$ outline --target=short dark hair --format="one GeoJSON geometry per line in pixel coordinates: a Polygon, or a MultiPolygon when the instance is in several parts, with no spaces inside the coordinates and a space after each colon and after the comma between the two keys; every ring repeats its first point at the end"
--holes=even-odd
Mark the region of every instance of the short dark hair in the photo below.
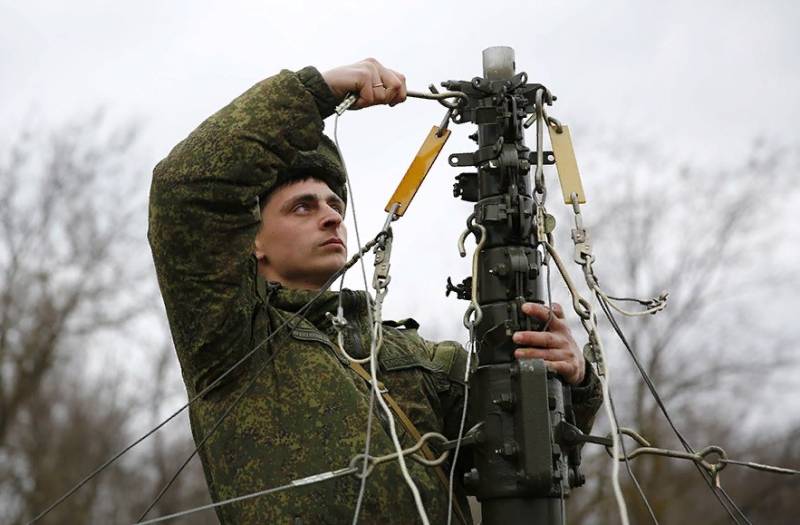
{"type": "Polygon", "coordinates": [[[259,208],[262,213],[274,193],[281,189],[292,185],[310,180],[312,180],[324,183],[333,191],[338,194],[335,188],[325,177],[321,177],[316,174],[302,173],[290,173],[290,174],[279,179],[280,180],[265,192],[259,196],[259,208]]]}

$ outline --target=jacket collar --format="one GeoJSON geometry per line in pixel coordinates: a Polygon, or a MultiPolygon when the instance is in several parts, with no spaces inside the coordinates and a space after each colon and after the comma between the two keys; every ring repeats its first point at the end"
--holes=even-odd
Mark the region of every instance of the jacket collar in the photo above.
{"type": "MultiPolygon", "coordinates": [[[[327,333],[332,325],[325,314],[329,313],[336,316],[339,303],[340,294],[345,317],[349,319],[356,318],[366,319],[368,306],[372,301],[364,291],[356,291],[344,289],[340,292],[324,291],[301,315],[318,329],[327,333]]],[[[317,290],[287,289],[278,283],[270,282],[266,284],[270,293],[269,304],[278,309],[294,313],[300,310],[319,293],[317,290]]]]}

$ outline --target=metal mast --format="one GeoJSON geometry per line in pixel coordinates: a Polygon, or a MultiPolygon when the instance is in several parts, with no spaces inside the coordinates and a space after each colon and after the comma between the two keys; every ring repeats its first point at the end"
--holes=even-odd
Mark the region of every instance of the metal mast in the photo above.
{"type": "Polygon", "coordinates": [[[560,524],[564,521],[563,500],[572,485],[583,483],[577,468],[579,461],[577,448],[559,445],[562,422],[572,420],[569,390],[539,359],[515,360],[512,333],[521,330],[541,330],[543,326],[520,311],[523,302],[545,302],[542,269],[543,252],[538,245],[554,226],[543,212],[544,185],[539,176],[532,188],[531,175],[541,172],[541,163],[553,164],[553,153],[531,151],[524,143],[525,124],[543,116],[543,105],[552,103],[553,98],[542,84],[527,83],[527,73],[516,73],[514,50],[508,47],[492,47],[483,51],[483,76],[467,81],[449,81],[442,84],[446,89],[467,94],[454,111],[453,122],[477,124],[478,132],[470,136],[479,146],[474,152],[449,155],[451,167],[474,167],[476,171],[458,174],[453,195],[476,204],[466,228],[478,238],[477,268],[458,287],[448,283],[448,290],[473,301],[464,323],[472,327],[479,365],[471,377],[468,413],[470,426],[480,425],[472,445],[467,450],[473,460],[463,479],[468,493],[475,495],[482,504],[482,523],[489,525],[525,523],[560,524]]]}

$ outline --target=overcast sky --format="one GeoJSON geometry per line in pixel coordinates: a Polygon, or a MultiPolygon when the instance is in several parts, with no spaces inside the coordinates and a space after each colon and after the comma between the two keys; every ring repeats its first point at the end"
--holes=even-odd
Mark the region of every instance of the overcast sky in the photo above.
{"type": "MultiPolygon", "coordinates": [[[[481,73],[481,50],[492,45],[511,45],[516,51],[518,69],[527,71],[532,81],[545,83],[559,98],[550,113],[574,127],[578,161],[591,166],[589,139],[601,133],[652,141],[683,159],[709,163],[731,163],[757,135],[784,142],[798,142],[800,117],[798,59],[800,48],[800,3],[793,1],[705,1],[435,2],[361,2],[346,0],[319,2],[171,1],[110,2],[75,0],[70,2],[0,1],[0,138],[5,140],[28,119],[56,123],[104,105],[116,119],[137,118],[144,121],[147,169],[207,116],[254,83],[284,68],[296,69],[312,63],[322,70],[371,56],[406,74],[410,89],[424,90],[429,83],[450,79],[468,79],[481,73]]],[[[397,224],[392,286],[386,308],[390,315],[459,319],[465,305],[442,295],[444,276],[464,277],[468,267],[457,256],[454,243],[470,208],[449,196],[455,171],[439,161],[407,215],[397,224]]],[[[340,136],[355,187],[362,237],[373,236],[382,221],[382,209],[431,125],[441,120],[442,109],[434,103],[412,100],[402,106],[346,114],[340,122],[340,136]]],[[[456,128],[444,154],[472,149],[465,137],[474,130],[464,126],[456,128]]],[[[150,172],[144,170],[142,192],[146,191],[150,172]]],[[[592,188],[591,173],[583,172],[587,188],[592,188]]],[[[588,198],[603,199],[602,189],[588,198]]]]}

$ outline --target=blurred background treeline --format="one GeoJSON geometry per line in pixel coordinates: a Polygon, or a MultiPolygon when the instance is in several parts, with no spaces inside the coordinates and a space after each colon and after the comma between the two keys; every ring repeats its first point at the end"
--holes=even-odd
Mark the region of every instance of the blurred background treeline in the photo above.
{"type": "MultiPolygon", "coordinates": [[[[152,166],[206,117],[253,84],[283,68],[297,70],[312,63],[322,71],[371,56],[406,74],[411,90],[449,79],[469,79],[481,72],[481,49],[502,44],[515,48],[518,69],[559,97],[548,113],[570,126],[589,202],[581,208],[593,245],[600,286],[611,295],[647,298],[669,290],[669,307],[654,317],[617,318],[679,428],[696,450],[715,443],[732,458],[800,468],[800,331],[798,203],[800,90],[800,2],[786,0],[755,3],[720,0],[534,2],[513,0],[492,4],[470,0],[453,3],[416,0],[253,2],[248,0],[173,2],[53,2],[0,0],[0,297],[0,524],[24,524],[85,476],[183,405],[186,399],[146,241],[148,191],[152,166]]],[[[391,288],[384,307],[385,318],[417,317],[425,338],[467,340],[461,321],[465,304],[443,294],[446,276],[458,283],[469,271],[469,261],[458,257],[454,244],[472,207],[450,197],[454,171],[441,158],[427,177],[409,212],[394,227],[391,288]]],[[[397,107],[345,113],[338,131],[353,182],[362,234],[371,236],[383,223],[385,203],[431,125],[442,121],[443,107],[415,99],[397,107]]],[[[182,414],[146,439],[39,522],[49,524],[132,523],[194,449],[187,418],[182,414]]],[[[731,522],[688,461],[645,456],[630,462],[661,524],[721,524],[731,522]]],[[[619,424],[635,429],[660,448],[681,448],[625,351],[600,314],[619,424]]],[[[731,465],[723,470],[719,481],[754,524],[795,524],[800,513],[800,478],[758,472],[731,465]]],[[[599,446],[587,445],[583,451],[586,486],[575,491],[566,505],[569,524],[603,525],[619,522],[611,491],[609,458],[599,446]]],[[[148,516],[162,515],[209,502],[201,468],[195,458],[148,516]]],[[[557,217],[557,247],[568,264],[572,256],[570,209],[562,204],[553,170],[547,171],[548,211],[557,217]]],[[[621,477],[633,524],[651,523],[623,466],[621,477]]],[[[474,150],[470,126],[454,127],[444,154],[474,150]]],[[[553,299],[570,305],[556,270],[552,270],[553,299]]],[[[203,512],[177,523],[216,524],[213,512],[203,512]]],[[[609,428],[601,411],[593,433],[603,436],[609,428]]],[[[578,322],[572,328],[580,345],[586,339],[578,322]]],[[[352,288],[360,287],[358,271],[345,281],[352,288]]],[[[578,267],[569,263],[574,281],[583,284],[578,267]]]]}
{"type": "MultiPolygon", "coordinates": [[[[25,524],[87,474],[185,402],[185,394],[166,326],[145,237],[147,171],[137,146],[144,127],[138,122],[119,122],[98,111],[59,126],[22,130],[0,152],[0,523],[25,524]]],[[[680,429],[697,450],[711,444],[723,446],[731,458],[797,468],[800,464],[800,415],[798,346],[797,227],[791,213],[798,203],[799,147],[759,140],[729,161],[710,168],[674,156],[651,143],[595,132],[588,157],[593,186],[605,188],[584,213],[591,232],[600,284],[610,294],[647,298],[669,289],[669,307],[654,317],[621,320],[622,326],[680,429]]],[[[41,523],[130,523],[142,512],[194,447],[184,414],[132,450],[44,518],[41,523]]],[[[730,522],[690,462],[646,456],[630,462],[661,524],[730,522]]],[[[621,425],[636,430],[658,447],[681,449],[624,349],[601,320],[612,376],[612,390],[621,425]]],[[[721,474],[720,482],[753,523],[791,524],[800,511],[800,479],[729,466],[721,474]]],[[[569,523],[602,524],[619,522],[611,490],[609,458],[601,448],[588,444],[583,452],[587,486],[575,491],[568,504],[569,523]]],[[[195,459],[148,516],[166,514],[209,502],[201,468],[195,459]]],[[[633,523],[649,523],[647,512],[623,468],[623,485],[633,523]]],[[[559,206],[559,248],[566,260],[572,256],[569,207],[559,206]]],[[[552,279],[556,300],[569,303],[554,269],[552,279]]],[[[186,519],[191,523],[216,523],[212,511],[186,519]]],[[[604,434],[608,426],[600,413],[594,433],[604,434]]],[[[576,339],[584,340],[579,323],[574,324],[576,339]]],[[[551,202],[561,197],[553,186],[551,202]]]]}

